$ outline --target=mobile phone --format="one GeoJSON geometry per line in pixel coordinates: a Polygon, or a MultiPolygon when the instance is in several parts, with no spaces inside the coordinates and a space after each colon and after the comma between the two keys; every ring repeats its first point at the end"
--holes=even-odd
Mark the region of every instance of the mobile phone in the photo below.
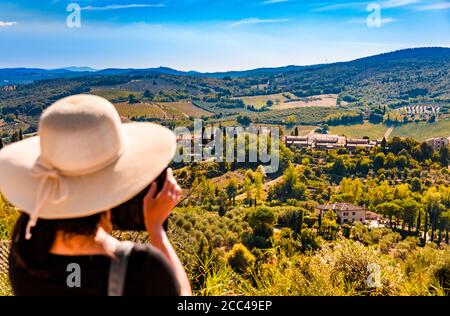
{"type": "MultiPolygon", "coordinates": [[[[113,225],[113,229],[117,230],[130,231],[146,231],[144,219],[143,205],[143,201],[148,192],[150,188],[150,185],[135,196],[122,204],[111,209],[111,220],[113,225]]],[[[154,180],[157,186],[155,196],[161,191],[166,180],[167,168],[154,180]]],[[[168,222],[167,219],[163,226],[165,230],[167,230],[168,222]]]]}

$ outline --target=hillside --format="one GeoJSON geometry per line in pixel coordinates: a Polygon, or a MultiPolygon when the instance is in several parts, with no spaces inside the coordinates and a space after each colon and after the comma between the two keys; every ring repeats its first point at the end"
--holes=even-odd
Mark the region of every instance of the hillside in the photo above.
{"type": "MultiPolygon", "coordinates": [[[[0,87],[0,113],[7,123],[3,127],[11,129],[11,122],[28,127],[28,133],[37,128],[37,119],[42,111],[53,102],[62,97],[79,93],[91,93],[104,96],[114,103],[128,102],[128,95],[134,95],[138,102],[194,102],[196,106],[209,113],[215,122],[235,120],[238,114],[246,114],[258,123],[285,124],[290,120],[299,125],[327,123],[329,116],[361,115],[367,120],[373,109],[383,107],[390,111],[407,106],[436,105],[446,111],[443,115],[448,115],[448,105],[450,101],[450,48],[416,48],[387,53],[347,62],[302,67],[292,66],[277,68],[264,68],[240,72],[206,73],[179,71],[164,67],[145,69],[109,69],[94,71],[89,68],[75,68],[51,70],[17,68],[0,70],[0,80],[23,82],[32,78],[38,81],[29,84],[7,85],[0,87]],[[267,105],[267,101],[273,101],[273,105],[267,105]]],[[[161,119],[159,115],[147,119],[161,119]]]]}

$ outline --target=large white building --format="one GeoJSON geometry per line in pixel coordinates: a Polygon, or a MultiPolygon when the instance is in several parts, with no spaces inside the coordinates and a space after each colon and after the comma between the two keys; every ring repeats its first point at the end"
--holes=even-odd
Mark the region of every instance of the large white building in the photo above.
{"type": "Polygon", "coordinates": [[[367,209],[351,204],[347,203],[332,203],[324,205],[320,205],[316,207],[316,216],[322,214],[322,216],[327,212],[331,210],[335,212],[337,217],[337,222],[340,224],[350,223],[354,223],[359,222],[364,224],[366,221],[366,215],[368,211],[367,209]]]}

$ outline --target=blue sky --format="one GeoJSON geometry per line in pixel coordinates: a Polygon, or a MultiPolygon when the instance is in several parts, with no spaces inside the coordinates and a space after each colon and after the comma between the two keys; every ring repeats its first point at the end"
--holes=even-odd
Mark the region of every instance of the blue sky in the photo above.
{"type": "Polygon", "coordinates": [[[182,70],[215,71],[236,70],[297,64],[302,65],[349,60],[360,57],[409,47],[442,46],[450,47],[450,0],[389,0],[371,1],[349,0],[331,1],[323,0],[100,0],[0,0],[0,68],[13,67],[28,67],[55,68],[67,66],[90,66],[96,68],[118,67],[123,68],[131,67],[140,68],[166,66],[182,70]],[[66,10],[69,3],[77,3],[81,8],[81,28],[67,28],[66,19],[69,14],[66,10]],[[370,13],[365,10],[370,3],[378,4],[381,9],[381,27],[368,27],[366,20],[370,13]]]}

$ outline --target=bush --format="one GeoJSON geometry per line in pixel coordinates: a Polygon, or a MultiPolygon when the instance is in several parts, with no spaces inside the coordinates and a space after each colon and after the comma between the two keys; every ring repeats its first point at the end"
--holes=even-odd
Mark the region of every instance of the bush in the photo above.
{"type": "Polygon", "coordinates": [[[234,270],[240,273],[247,273],[251,270],[254,265],[255,261],[256,260],[254,256],[244,245],[239,243],[234,245],[230,252],[227,253],[226,258],[227,261],[234,270]]]}
{"type": "Polygon", "coordinates": [[[9,240],[11,237],[12,231],[19,214],[19,212],[10,204],[5,200],[3,198],[0,193],[0,240],[9,240]]]}

